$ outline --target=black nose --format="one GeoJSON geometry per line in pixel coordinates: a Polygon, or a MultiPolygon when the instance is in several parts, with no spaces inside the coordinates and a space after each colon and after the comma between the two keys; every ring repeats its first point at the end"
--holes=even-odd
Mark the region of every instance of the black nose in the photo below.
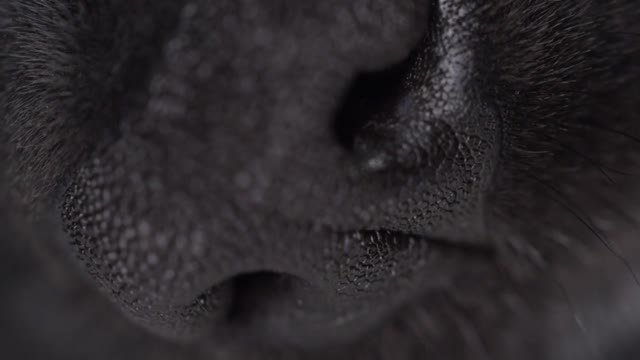
{"type": "MultiPolygon", "coordinates": [[[[351,82],[361,73],[380,71],[408,58],[399,71],[412,65],[411,51],[425,34],[428,10],[421,1],[340,1],[306,2],[287,0],[266,3],[248,0],[198,3],[184,7],[175,33],[167,40],[162,58],[154,62],[146,92],[135,96],[146,99],[141,106],[125,109],[119,139],[102,147],[81,171],[67,195],[64,210],[65,223],[86,268],[130,315],[160,333],[188,338],[223,323],[257,323],[288,336],[296,332],[310,334],[338,328],[356,318],[363,324],[374,322],[381,310],[401,304],[424,278],[430,249],[423,236],[449,234],[440,227],[453,223],[462,228],[472,225],[463,215],[444,216],[437,212],[461,203],[464,216],[474,211],[468,196],[475,187],[450,177],[448,186],[437,186],[435,178],[449,166],[440,164],[409,176],[401,168],[398,175],[379,175],[375,166],[363,167],[360,153],[377,153],[368,150],[387,123],[379,122],[370,136],[345,146],[344,131],[336,133],[335,121],[351,121],[353,110],[339,111],[351,82]],[[426,200],[419,210],[411,202],[417,194],[426,200]]],[[[406,90],[385,77],[401,76],[396,66],[373,85],[383,85],[373,98],[384,96],[387,85],[405,95],[384,104],[404,115],[417,113],[406,90]]],[[[337,126],[350,132],[365,128],[359,119],[356,126],[337,126]]],[[[453,145],[440,138],[436,148],[453,145]]],[[[440,275],[428,274],[431,281],[440,275]]]]}

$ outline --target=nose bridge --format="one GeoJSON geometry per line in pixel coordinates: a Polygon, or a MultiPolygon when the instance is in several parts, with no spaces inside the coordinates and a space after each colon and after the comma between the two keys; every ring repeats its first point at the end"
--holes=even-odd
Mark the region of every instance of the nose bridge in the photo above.
{"type": "MultiPolygon", "coordinates": [[[[316,175],[330,172],[340,179],[338,161],[343,154],[334,135],[331,122],[341,96],[357,73],[392,64],[408,54],[421,35],[426,22],[427,7],[420,1],[367,0],[307,2],[288,0],[263,1],[255,0],[231,1],[217,1],[215,6],[199,6],[197,2],[185,7],[173,38],[167,42],[162,63],[155,69],[149,89],[149,101],[141,121],[131,122],[127,125],[133,132],[162,145],[166,154],[163,166],[186,173],[192,181],[210,182],[212,189],[241,192],[250,186],[252,195],[242,198],[273,203],[288,201],[294,206],[300,194],[310,195],[314,189],[299,188],[310,182],[322,187],[335,186],[316,175]],[[284,195],[279,189],[288,188],[284,195]]],[[[174,187],[183,186],[179,177],[174,187]]]]}
{"type": "MultiPolygon", "coordinates": [[[[390,65],[406,56],[421,35],[426,22],[426,6],[417,6],[418,0],[393,1],[385,0],[372,0],[305,2],[290,0],[276,0],[267,2],[256,0],[231,1],[226,0],[200,7],[198,1],[184,7],[175,35],[166,44],[162,64],[154,70],[155,75],[150,89],[151,105],[150,111],[158,110],[160,116],[150,116],[150,121],[157,122],[159,117],[175,113],[173,126],[197,125],[200,134],[212,137],[233,136],[235,132],[253,132],[277,127],[286,122],[304,123],[307,128],[313,123],[327,122],[331,107],[336,105],[336,98],[356,74],[390,65]]],[[[329,128],[324,123],[317,128],[329,128]]],[[[301,128],[287,124],[291,129],[301,128]]]]}

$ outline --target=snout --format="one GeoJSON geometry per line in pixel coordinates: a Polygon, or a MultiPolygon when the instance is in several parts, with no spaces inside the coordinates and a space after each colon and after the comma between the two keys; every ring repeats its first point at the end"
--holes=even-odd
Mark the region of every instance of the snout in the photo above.
{"type": "Polygon", "coordinates": [[[167,41],[163,56],[155,65],[139,106],[125,113],[117,139],[104,144],[78,174],[66,197],[63,217],[79,256],[90,273],[132,317],[158,333],[186,340],[228,327],[257,328],[276,336],[310,338],[319,331],[337,339],[365,329],[419,292],[445,283],[464,250],[441,244],[480,225],[481,194],[492,168],[493,140],[496,136],[495,118],[470,118],[465,107],[448,106],[468,94],[465,81],[447,79],[452,54],[432,52],[427,35],[430,13],[417,2],[373,2],[305,4],[285,0],[266,6],[257,1],[220,2],[221,12],[190,5],[183,10],[175,35],[167,41]],[[409,75],[428,60],[438,70],[424,80],[409,75]],[[316,22],[310,14],[332,17],[334,21],[316,22]],[[424,83],[419,92],[413,91],[416,81],[424,83]],[[233,11],[222,11],[224,7],[238,7],[233,11]]]}

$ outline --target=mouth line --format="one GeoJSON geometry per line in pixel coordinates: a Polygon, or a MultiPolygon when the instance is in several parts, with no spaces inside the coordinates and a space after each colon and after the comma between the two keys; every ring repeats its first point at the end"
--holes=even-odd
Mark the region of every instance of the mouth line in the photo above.
{"type": "Polygon", "coordinates": [[[365,229],[356,230],[329,230],[334,235],[339,235],[353,237],[358,237],[377,236],[383,241],[391,238],[410,239],[428,244],[434,248],[443,252],[453,252],[464,253],[476,256],[490,256],[495,254],[495,248],[491,243],[479,242],[456,241],[447,238],[424,235],[388,229],[384,228],[370,229],[365,229]]]}

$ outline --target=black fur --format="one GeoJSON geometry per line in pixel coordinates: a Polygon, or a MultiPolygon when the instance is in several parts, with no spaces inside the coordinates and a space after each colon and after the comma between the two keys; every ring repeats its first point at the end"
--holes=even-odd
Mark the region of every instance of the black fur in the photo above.
{"type": "Polygon", "coordinates": [[[0,3],[0,124],[2,131],[2,263],[1,272],[4,352],[11,358],[173,358],[516,359],[633,359],[640,356],[640,280],[638,161],[640,157],[639,101],[640,7],[632,0],[552,0],[328,1],[136,1],[6,0],[0,3]]]}

